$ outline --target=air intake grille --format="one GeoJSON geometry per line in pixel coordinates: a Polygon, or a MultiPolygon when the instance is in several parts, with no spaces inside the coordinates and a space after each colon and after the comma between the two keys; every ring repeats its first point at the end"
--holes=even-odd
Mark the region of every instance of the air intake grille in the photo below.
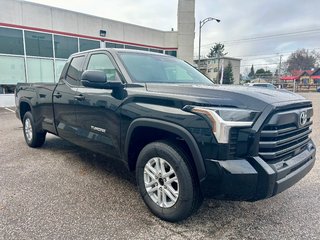
{"type": "Polygon", "coordinates": [[[299,109],[294,111],[282,112],[274,114],[268,124],[263,127],[260,138],[259,145],[259,154],[264,160],[269,161],[274,161],[285,160],[297,155],[306,149],[308,141],[310,140],[309,135],[312,132],[311,127],[312,123],[311,119],[312,113],[312,108],[306,109],[299,109]],[[300,122],[300,117],[302,112],[307,113],[307,122],[301,126],[300,122]]]}

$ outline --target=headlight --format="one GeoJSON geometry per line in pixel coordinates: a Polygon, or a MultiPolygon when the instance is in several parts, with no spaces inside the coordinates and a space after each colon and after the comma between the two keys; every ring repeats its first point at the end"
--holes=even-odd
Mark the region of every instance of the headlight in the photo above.
{"type": "Polygon", "coordinates": [[[245,109],[229,108],[201,107],[191,106],[185,106],[184,109],[195,113],[199,114],[204,117],[211,123],[212,131],[216,138],[219,143],[229,143],[229,132],[232,127],[250,127],[254,122],[257,118],[260,112],[245,109]]]}

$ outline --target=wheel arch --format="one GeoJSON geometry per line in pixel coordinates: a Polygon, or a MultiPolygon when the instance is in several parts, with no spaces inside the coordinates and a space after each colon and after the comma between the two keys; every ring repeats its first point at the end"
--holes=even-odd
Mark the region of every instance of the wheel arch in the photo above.
{"type": "Polygon", "coordinates": [[[31,113],[33,112],[31,103],[25,99],[21,99],[23,100],[20,100],[19,105],[19,115],[22,122],[23,120],[23,118],[26,112],[30,111],[31,113]]]}
{"type": "Polygon", "coordinates": [[[192,156],[193,163],[196,169],[197,175],[200,182],[206,178],[206,172],[204,162],[200,151],[196,141],[189,131],[182,127],[174,123],[164,121],[156,119],[140,118],[135,120],[131,123],[129,127],[126,135],[124,149],[125,147],[125,157],[128,164],[130,170],[134,170],[135,166],[136,159],[134,156],[133,158],[129,156],[130,152],[130,145],[132,148],[132,140],[134,140],[135,130],[142,128],[151,128],[157,131],[163,131],[178,137],[184,140],[192,156]]]}

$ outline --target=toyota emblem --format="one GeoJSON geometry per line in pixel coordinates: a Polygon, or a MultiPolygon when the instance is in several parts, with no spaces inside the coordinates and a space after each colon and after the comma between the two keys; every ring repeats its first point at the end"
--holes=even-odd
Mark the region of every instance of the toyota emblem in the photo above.
{"type": "Polygon", "coordinates": [[[301,111],[300,118],[300,122],[299,120],[300,126],[304,126],[306,124],[307,120],[307,114],[304,110],[302,113],[301,111]]]}

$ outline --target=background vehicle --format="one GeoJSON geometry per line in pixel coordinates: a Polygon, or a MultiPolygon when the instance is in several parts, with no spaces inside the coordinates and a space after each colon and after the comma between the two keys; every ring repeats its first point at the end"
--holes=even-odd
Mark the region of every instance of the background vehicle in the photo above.
{"type": "Polygon", "coordinates": [[[120,49],[99,49],[73,54],[64,67],[58,84],[18,84],[16,90],[17,117],[22,120],[25,139],[29,147],[40,147],[44,142],[47,131],[83,147],[105,155],[111,161],[123,161],[131,171],[135,171],[139,190],[145,203],[154,214],[162,219],[175,222],[187,218],[201,205],[203,197],[253,201],[270,197],[283,191],[298,181],[310,171],[315,161],[315,147],[310,137],[313,111],[311,102],[296,94],[277,90],[262,89],[258,91],[250,87],[228,86],[215,85],[191,66],[181,60],[160,54],[120,49]]]}
{"type": "Polygon", "coordinates": [[[274,85],[269,83],[248,83],[247,86],[254,87],[258,87],[272,89],[276,89],[278,88],[274,85]]]}

